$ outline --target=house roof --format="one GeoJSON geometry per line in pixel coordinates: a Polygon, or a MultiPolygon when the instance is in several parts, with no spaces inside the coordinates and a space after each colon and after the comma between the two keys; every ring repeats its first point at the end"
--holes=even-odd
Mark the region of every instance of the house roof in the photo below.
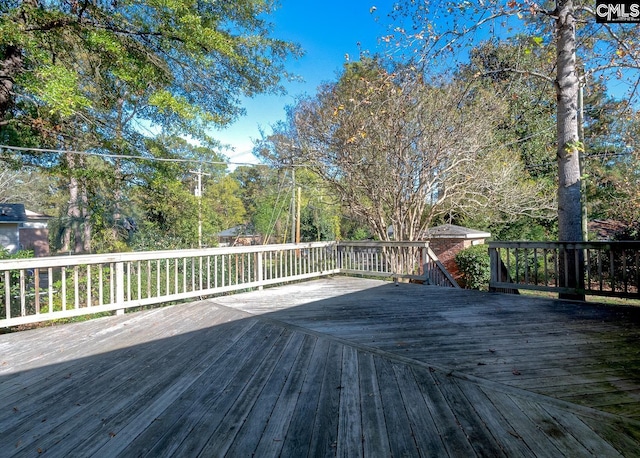
{"type": "Polygon", "coordinates": [[[588,228],[589,232],[594,233],[597,240],[612,240],[617,234],[629,226],[626,223],[619,221],[611,219],[604,220],[600,219],[596,219],[588,222],[588,228]]]}
{"type": "Polygon", "coordinates": [[[443,224],[445,225],[436,226],[429,229],[426,232],[425,238],[429,239],[438,238],[468,239],[481,239],[491,237],[490,233],[451,224],[443,224]]]}
{"type": "Polygon", "coordinates": [[[22,204],[0,204],[0,223],[17,223],[26,221],[27,217],[24,205],[22,204]]]}
{"type": "Polygon", "coordinates": [[[31,221],[34,220],[48,220],[54,218],[51,216],[46,214],[40,213],[35,212],[28,209],[25,209],[25,213],[27,218],[27,220],[31,221]]]}
{"type": "Polygon", "coordinates": [[[215,234],[219,237],[235,237],[239,235],[250,237],[253,236],[251,228],[245,225],[238,225],[215,234]]]}
{"type": "Polygon", "coordinates": [[[45,221],[50,219],[53,217],[48,215],[39,213],[26,209],[25,208],[24,204],[16,204],[7,203],[3,204],[0,204],[0,223],[19,223],[30,222],[45,221]]]}

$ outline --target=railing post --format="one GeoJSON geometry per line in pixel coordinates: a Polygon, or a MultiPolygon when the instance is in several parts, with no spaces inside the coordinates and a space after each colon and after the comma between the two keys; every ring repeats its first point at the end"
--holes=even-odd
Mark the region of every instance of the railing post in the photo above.
{"type": "MultiPolygon", "coordinates": [[[[124,266],[124,262],[115,262],[115,305],[123,305],[125,296],[124,266]]],[[[125,312],[124,307],[116,310],[116,315],[123,315],[125,312]]]]}
{"type": "Polygon", "coordinates": [[[420,262],[422,270],[423,271],[419,273],[425,278],[424,283],[427,284],[429,283],[429,278],[427,270],[428,270],[428,246],[429,248],[428,241],[426,245],[426,246],[422,247],[420,251],[421,251],[421,258],[420,262]]]}
{"type": "Polygon", "coordinates": [[[560,251],[562,254],[560,267],[561,279],[562,281],[561,286],[569,290],[571,292],[559,292],[559,298],[562,299],[585,301],[584,268],[584,257],[578,243],[574,243],[560,242],[560,251]]]}
{"type": "Polygon", "coordinates": [[[489,292],[495,292],[496,288],[491,285],[498,283],[499,279],[499,274],[500,270],[498,252],[496,248],[488,247],[490,262],[490,275],[489,292]]]}
{"type": "Polygon", "coordinates": [[[258,286],[258,290],[263,290],[263,285],[260,283],[262,283],[264,278],[263,271],[263,256],[264,252],[263,251],[259,251],[255,253],[257,257],[256,261],[257,277],[257,281],[261,284],[258,286]]]}

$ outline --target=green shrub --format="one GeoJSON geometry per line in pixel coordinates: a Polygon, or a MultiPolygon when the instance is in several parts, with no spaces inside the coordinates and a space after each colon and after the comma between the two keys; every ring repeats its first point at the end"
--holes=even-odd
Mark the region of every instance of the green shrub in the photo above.
{"type": "Polygon", "coordinates": [[[462,276],[462,286],[468,289],[488,290],[490,278],[490,261],[488,253],[488,247],[485,245],[475,245],[461,251],[454,257],[462,276]]]}

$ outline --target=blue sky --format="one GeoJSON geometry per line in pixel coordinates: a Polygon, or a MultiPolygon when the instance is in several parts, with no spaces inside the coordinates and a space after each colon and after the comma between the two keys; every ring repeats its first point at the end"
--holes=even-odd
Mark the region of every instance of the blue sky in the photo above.
{"type": "Polygon", "coordinates": [[[274,96],[264,95],[245,100],[244,104],[247,114],[226,129],[214,133],[215,137],[223,143],[233,146],[236,150],[223,152],[233,162],[259,162],[250,154],[253,144],[252,140],[260,137],[259,131],[261,127],[267,134],[271,132],[270,126],[285,118],[285,106],[293,104],[295,97],[305,93],[314,95],[316,87],[323,82],[334,80],[344,63],[346,54],[355,61],[359,55],[358,42],[363,50],[375,51],[379,36],[386,32],[386,25],[375,21],[375,17],[386,17],[380,11],[391,5],[391,0],[326,0],[320,3],[303,0],[280,0],[280,7],[270,19],[274,24],[273,36],[300,44],[305,52],[304,56],[297,60],[290,60],[286,68],[291,72],[303,78],[304,82],[284,83],[288,93],[284,96],[274,96]],[[378,14],[374,15],[369,12],[372,6],[378,7],[378,14]]]}

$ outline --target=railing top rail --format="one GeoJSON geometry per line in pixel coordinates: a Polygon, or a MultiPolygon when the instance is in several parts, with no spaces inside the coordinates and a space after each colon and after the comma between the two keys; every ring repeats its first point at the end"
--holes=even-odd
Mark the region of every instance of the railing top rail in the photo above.
{"type": "Polygon", "coordinates": [[[511,242],[501,241],[493,241],[488,242],[489,248],[532,248],[555,249],[559,247],[563,247],[573,249],[614,249],[618,248],[623,249],[640,249],[640,241],[600,241],[578,242],[542,242],[520,241],[511,242]]]}
{"type": "Polygon", "coordinates": [[[95,264],[104,264],[131,261],[142,261],[216,255],[248,253],[271,251],[279,251],[310,248],[318,248],[335,246],[336,242],[314,242],[294,244],[255,245],[249,246],[223,247],[195,249],[137,252],[130,252],[103,254],[73,255],[5,260],[0,260],[0,271],[16,269],[56,267],[95,264]]]}
{"type": "Polygon", "coordinates": [[[370,248],[383,247],[410,247],[423,248],[429,246],[429,241],[340,241],[337,246],[350,246],[370,248]]]}
{"type": "Polygon", "coordinates": [[[212,256],[217,255],[293,250],[339,246],[346,246],[370,248],[383,247],[429,247],[428,242],[406,242],[348,241],[342,242],[326,241],[324,242],[315,242],[243,246],[194,249],[115,253],[103,254],[69,255],[35,258],[0,260],[0,271],[19,269],[34,269],[52,267],[63,267],[81,265],[103,264],[132,261],[145,261],[163,259],[172,259],[190,257],[212,256]]]}

